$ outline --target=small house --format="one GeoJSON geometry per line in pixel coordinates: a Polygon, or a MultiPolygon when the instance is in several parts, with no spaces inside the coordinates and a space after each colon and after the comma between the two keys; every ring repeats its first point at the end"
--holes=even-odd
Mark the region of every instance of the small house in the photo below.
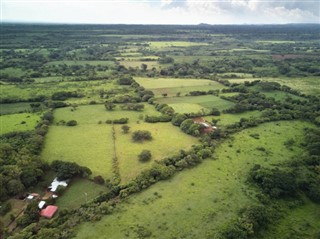
{"type": "Polygon", "coordinates": [[[41,209],[45,206],[46,202],[44,201],[40,201],[38,204],[39,209],[41,209]]]}
{"type": "Polygon", "coordinates": [[[47,206],[44,210],[43,208],[40,212],[40,216],[42,216],[46,218],[51,219],[54,215],[58,209],[58,207],[56,206],[51,205],[47,206]]]}
{"type": "Polygon", "coordinates": [[[50,186],[47,188],[49,188],[51,192],[55,192],[59,186],[62,186],[67,187],[68,185],[69,184],[65,181],[59,181],[56,177],[52,182],[50,186]]]}

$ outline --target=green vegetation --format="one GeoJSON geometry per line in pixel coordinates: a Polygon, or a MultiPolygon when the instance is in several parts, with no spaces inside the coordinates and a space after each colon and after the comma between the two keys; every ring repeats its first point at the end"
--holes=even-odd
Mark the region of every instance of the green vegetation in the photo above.
{"type": "Polygon", "coordinates": [[[63,194],[63,196],[59,197],[56,204],[61,209],[74,209],[78,208],[83,204],[92,200],[96,197],[102,192],[106,192],[106,187],[102,185],[98,185],[86,179],[77,179],[79,178],[72,180],[71,184],[68,187],[63,194]]]}
{"type": "Polygon", "coordinates": [[[8,133],[14,131],[26,131],[33,130],[39,121],[40,119],[40,115],[27,113],[20,113],[22,114],[17,114],[1,115],[0,118],[1,125],[0,130],[0,134],[3,134],[8,133]]]}
{"type": "Polygon", "coordinates": [[[319,149],[320,103],[318,26],[310,24],[261,26],[257,25],[200,26],[121,25],[36,25],[2,24],[0,117],[1,121],[0,154],[0,237],[12,239],[74,238],[190,238],[244,239],[251,238],[319,238],[319,149]],[[39,210],[36,201],[22,200],[35,191],[50,204],[59,205],[59,210],[53,219],[39,219],[39,210]],[[46,190],[55,177],[71,180],[67,188],[57,190],[58,199],[51,198],[46,190]]]}
{"type": "Polygon", "coordinates": [[[177,175],[168,181],[160,182],[143,192],[133,196],[119,205],[119,210],[96,223],[85,223],[78,232],[77,238],[88,238],[93,235],[98,238],[107,233],[112,238],[120,238],[124,237],[139,238],[135,229],[140,226],[151,232],[153,237],[160,238],[164,237],[168,238],[180,236],[187,238],[214,236],[230,221],[237,218],[236,212],[255,201],[256,194],[253,188],[247,185],[243,176],[249,172],[251,166],[257,163],[264,165],[268,165],[286,161],[291,157],[302,150],[297,142],[293,151],[286,149],[282,143],[288,138],[301,138],[304,128],[312,125],[300,122],[280,122],[278,123],[268,123],[234,135],[234,139],[223,143],[216,149],[215,156],[216,160],[207,160],[192,170],[188,170],[177,175]],[[266,148],[266,152],[257,151],[257,146],[262,146],[266,148]],[[260,140],[252,138],[251,134],[260,134],[260,140]],[[277,143],[272,139],[277,136],[277,143]],[[93,232],[89,228],[94,228],[93,232]]]}

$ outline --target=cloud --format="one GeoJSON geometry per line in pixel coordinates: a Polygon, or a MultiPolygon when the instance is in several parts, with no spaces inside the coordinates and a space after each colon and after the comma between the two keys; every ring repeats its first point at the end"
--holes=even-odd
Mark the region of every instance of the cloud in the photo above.
{"type": "Polygon", "coordinates": [[[318,1],[298,1],[294,0],[278,1],[262,0],[264,1],[252,0],[163,0],[90,0],[2,0],[2,20],[7,21],[51,22],[64,23],[109,23],[113,24],[117,23],[136,24],[196,24],[200,23],[219,24],[234,24],[248,23],[252,24],[285,23],[304,23],[308,22],[319,23],[320,14],[319,11],[320,6],[318,1]]]}

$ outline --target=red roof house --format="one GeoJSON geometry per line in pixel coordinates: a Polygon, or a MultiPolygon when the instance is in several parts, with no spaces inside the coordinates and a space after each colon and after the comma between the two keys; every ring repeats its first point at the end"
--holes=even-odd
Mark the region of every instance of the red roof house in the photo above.
{"type": "Polygon", "coordinates": [[[44,209],[40,211],[40,215],[44,217],[49,218],[49,219],[53,217],[53,216],[56,212],[59,209],[57,208],[59,207],[50,205],[48,206],[44,209]]]}

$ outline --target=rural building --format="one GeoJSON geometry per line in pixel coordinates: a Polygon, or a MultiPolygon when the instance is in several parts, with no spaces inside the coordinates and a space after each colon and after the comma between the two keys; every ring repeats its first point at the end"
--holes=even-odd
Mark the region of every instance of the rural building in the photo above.
{"type": "Polygon", "coordinates": [[[36,200],[40,198],[40,195],[36,193],[33,193],[29,194],[26,198],[26,200],[36,200]]]}
{"type": "Polygon", "coordinates": [[[59,207],[50,205],[48,206],[44,209],[43,208],[40,212],[40,216],[42,216],[49,219],[52,218],[58,209],[58,208],[59,207]]]}
{"type": "Polygon", "coordinates": [[[48,188],[49,188],[51,192],[55,192],[59,186],[62,186],[67,187],[68,185],[69,184],[65,181],[59,181],[56,177],[51,184],[48,188]]]}
{"type": "Polygon", "coordinates": [[[213,131],[218,128],[215,126],[213,126],[203,118],[201,117],[197,117],[199,118],[194,118],[193,121],[195,123],[203,126],[201,130],[201,133],[208,133],[213,131]]]}
{"type": "Polygon", "coordinates": [[[46,202],[44,201],[40,201],[38,205],[39,209],[42,209],[45,205],[46,202]]]}

